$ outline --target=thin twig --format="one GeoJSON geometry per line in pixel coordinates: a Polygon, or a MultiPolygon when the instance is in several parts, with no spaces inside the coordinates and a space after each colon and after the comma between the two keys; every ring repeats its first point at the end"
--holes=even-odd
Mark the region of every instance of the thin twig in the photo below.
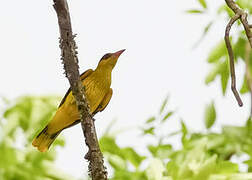
{"type": "Polygon", "coordinates": [[[229,37],[229,35],[231,28],[235,21],[237,21],[239,19],[240,15],[237,14],[233,17],[232,17],[228,24],[226,28],[225,34],[225,38],[226,46],[228,51],[230,63],[231,80],[231,88],[237,101],[240,107],[241,105],[242,107],[243,103],[236,88],[236,78],[235,73],[234,60],[234,56],[232,48],[229,37]]]}
{"type": "Polygon", "coordinates": [[[60,31],[60,38],[61,58],[64,65],[65,72],[67,77],[69,81],[73,96],[75,97],[76,102],[80,116],[82,128],[85,138],[86,145],[88,146],[89,150],[85,157],[89,162],[89,170],[92,180],[107,180],[107,172],[105,166],[102,164],[104,163],[102,154],[100,150],[93,119],[89,112],[89,108],[84,95],[84,89],[79,77],[77,50],[76,44],[74,40],[75,35],[73,35],[72,30],[70,16],[67,1],[65,0],[54,0],[54,8],[57,14],[59,27],[60,31]]]}
{"type": "Polygon", "coordinates": [[[252,25],[249,25],[247,18],[248,14],[236,4],[236,2],[232,0],[225,0],[225,1],[228,6],[235,14],[235,16],[231,18],[231,19],[226,28],[225,36],[225,40],[228,51],[230,62],[231,79],[232,79],[231,87],[234,94],[239,105],[242,106],[243,104],[238,92],[236,89],[236,82],[234,62],[234,57],[232,47],[229,38],[229,33],[231,28],[235,21],[237,21],[239,18],[242,23],[243,26],[249,43],[251,48],[252,48],[252,34],[250,29],[252,28],[252,25]]]}
{"type": "Polygon", "coordinates": [[[242,23],[248,39],[251,47],[252,47],[252,34],[250,30],[251,26],[248,22],[247,19],[248,14],[242,9],[232,0],[225,0],[230,9],[232,9],[232,10],[235,14],[236,15],[240,15],[240,19],[242,23]]]}

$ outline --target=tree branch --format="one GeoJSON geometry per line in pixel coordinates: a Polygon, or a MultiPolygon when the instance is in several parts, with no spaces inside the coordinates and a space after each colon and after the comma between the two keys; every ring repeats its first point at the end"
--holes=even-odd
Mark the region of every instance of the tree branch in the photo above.
{"type": "Polygon", "coordinates": [[[225,1],[228,6],[235,14],[235,16],[231,18],[231,19],[226,28],[225,36],[225,40],[228,51],[230,62],[231,80],[232,80],[231,87],[235,97],[239,105],[242,106],[243,104],[238,92],[236,89],[236,79],[235,74],[234,57],[232,47],[229,38],[229,33],[231,28],[235,21],[237,21],[239,18],[242,23],[251,48],[252,48],[252,34],[250,30],[250,29],[252,26],[248,24],[247,17],[248,16],[246,12],[239,7],[233,0],[225,0],[225,1]]]}
{"type": "Polygon", "coordinates": [[[93,180],[103,180],[107,179],[107,172],[105,166],[102,164],[104,163],[102,154],[100,150],[93,119],[89,111],[89,107],[86,101],[84,93],[84,89],[79,76],[77,50],[76,44],[74,40],[75,35],[72,34],[72,30],[70,16],[67,1],[65,0],[54,0],[54,4],[53,6],[57,14],[59,27],[60,31],[60,38],[61,58],[64,65],[65,73],[69,81],[73,96],[75,97],[76,103],[79,111],[83,133],[84,133],[86,145],[88,146],[89,150],[85,157],[89,162],[89,172],[93,180]]]}
{"type": "Polygon", "coordinates": [[[239,17],[238,15],[234,15],[236,16],[232,17],[228,24],[226,28],[225,35],[225,41],[229,56],[230,64],[231,80],[231,88],[236,99],[239,105],[240,106],[244,105],[243,104],[238,92],[236,88],[236,78],[235,71],[234,60],[234,56],[232,48],[229,37],[229,35],[231,28],[235,21],[239,19],[239,17]]]}

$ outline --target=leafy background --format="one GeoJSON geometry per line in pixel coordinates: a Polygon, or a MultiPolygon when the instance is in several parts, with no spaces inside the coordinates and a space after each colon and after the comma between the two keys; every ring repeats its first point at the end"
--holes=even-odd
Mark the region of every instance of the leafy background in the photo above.
{"type": "MultiPolygon", "coordinates": [[[[150,139],[141,152],[133,146],[121,146],[117,139],[117,135],[121,132],[117,130],[113,130],[115,122],[112,122],[100,139],[100,144],[109,168],[111,179],[120,180],[128,179],[137,180],[199,180],[203,179],[216,180],[247,180],[252,179],[252,140],[251,136],[252,122],[250,115],[247,115],[246,123],[241,126],[222,126],[220,131],[216,132],[213,128],[216,122],[218,116],[217,109],[215,107],[214,99],[205,106],[205,116],[202,122],[206,127],[199,132],[190,130],[184,120],[178,117],[177,111],[169,108],[169,98],[167,97],[163,102],[157,113],[151,116],[138,129],[140,136],[144,139],[150,139]],[[164,130],[173,121],[180,121],[180,126],[177,131],[172,132],[164,130]],[[171,143],[175,137],[177,141],[175,143],[171,143]]],[[[58,146],[64,147],[64,140],[59,137],[49,152],[41,154],[31,147],[31,141],[35,134],[48,122],[55,111],[60,98],[52,96],[39,97],[35,96],[25,96],[9,102],[8,100],[2,98],[0,126],[0,179],[6,180],[17,179],[74,179],[72,176],[65,173],[55,167],[56,150],[58,146]]],[[[207,58],[210,70],[205,79],[206,86],[215,81],[220,81],[221,93],[225,96],[228,90],[229,76],[229,65],[226,48],[223,40],[219,40],[210,52],[207,58]]],[[[247,40],[239,23],[235,28],[236,30],[232,37],[232,42],[235,54],[236,63],[245,64],[245,57],[247,40]]],[[[198,47],[218,19],[224,17],[228,22],[228,18],[233,15],[224,3],[216,11],[216,16],[208,22],[202,31],[202,35],[195,45],[198,47]]],[[[186,12],[194,15],[201,16],[208,12],[208,2],[204,0],[198,0],[199,8],[189,10],[186,12]]],[[[237,3],[251,15],[252,13],[252,2],[249,0],[237,0],[237,3]]],[[[239,89],[242,94],[248,93],[247,82],[244,69],[243,76],[243,84],[239,89]]]]}

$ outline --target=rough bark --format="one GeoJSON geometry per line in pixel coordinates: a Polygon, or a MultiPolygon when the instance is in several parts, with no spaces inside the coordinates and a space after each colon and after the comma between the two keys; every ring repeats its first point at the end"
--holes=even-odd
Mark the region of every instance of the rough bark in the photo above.
{"type": "Polygon", "coordinates": [[[89,107],[85,98],[84,89],[79,76],[80,76],[79,72],[77,52],[76,49],[77,49],[76,44],[74,39],[75,37],[72,32],[71,22],[70,17],[68,5],[66,0],[54,0],[54,4],[53,6],[57,14],[60,33],[60,38],[61,58],[64,65],[65,73],[69,81],[73,96],[75,97],[76,103],[79,111],[81,122],[82,129],[85,137],[85,142],[89,149],[85,157],[89,162],[89,171],[90,175],[93,180],[103,180],[107,179],[107,173],[106,169],[104,165],[103,156],[100,150],[97,136],[93,119],[89,111],[89,107]]]}

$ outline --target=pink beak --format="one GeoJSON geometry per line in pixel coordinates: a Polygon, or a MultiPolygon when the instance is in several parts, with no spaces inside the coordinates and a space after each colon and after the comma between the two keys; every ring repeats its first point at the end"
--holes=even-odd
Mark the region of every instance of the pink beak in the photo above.
{"type": "Polygon", "coordinates": [[[121,50],[114,53],[112,54],[117,57],[118,57],[126,50],[124,49],[121,50]]]}

